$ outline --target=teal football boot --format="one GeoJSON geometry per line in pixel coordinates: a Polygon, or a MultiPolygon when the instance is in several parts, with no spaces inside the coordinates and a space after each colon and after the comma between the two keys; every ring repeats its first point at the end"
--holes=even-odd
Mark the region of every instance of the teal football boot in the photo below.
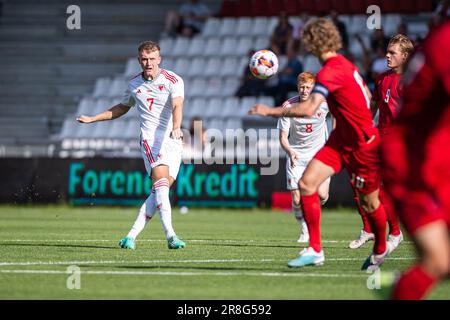
{"type": "Polygon", "coordinates": [[[183,248],[186,246],[185,242],[183,242],[180,238],[175,235],[169,239],[168,242],[168,248],[171,249],[176,249],[183,248]]]}
{"type": "Polygon", "coordinates": [[[125,237],[119,241],[119,246],[124,249],[130,249],[134,250],[135,248],[135,242],[134,238],[129,237],[125,237]]]}

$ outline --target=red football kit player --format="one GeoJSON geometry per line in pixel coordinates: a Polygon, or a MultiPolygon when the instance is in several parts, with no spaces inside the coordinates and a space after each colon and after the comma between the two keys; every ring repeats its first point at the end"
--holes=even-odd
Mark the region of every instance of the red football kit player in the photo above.
{"type": "Polygon", "coordinates": [[[446,147],[450,139],[450,21],[431,33],[421,49],[412,58],[404,77],[404,103],[395,124],[390,128],[382,145],[383,165],[383,177],[386,187],[393,198],[400,217],[407,231],[412,237],[420,255],[420,261],[398,279],[392,292],[392,299],[423,299],[437,281],[448,278],[450,271],[450,156],[450,150],[446,147]]]}
{"type": "Polygon", "coordinates": [[[374,268],[382,264],[389,251],[386,246],[386,214],[383,207],[378,198],[378,191],[380,183],[380,165],[378,149],[380,139],[377,130],[373,125],[370,107],[370,93],[354,65],[336,52],[342,45],[340,36],[334,24],[326,19],[317,19],[307,24],[304,28],[302,34],[303,41],[309,50],[321,60],[323,67],[317,75],[316,85],[309,99],[290,108],[272,108],[259,104],[252,107],[249,114],[258,114],[266,116],[289,117],[312,116],[320,104],[326,100],[333,116],[336,120],[336,128],[331,134],[326,144],[312,159],[299,182],[301,194],[301,205],[310,235],[309,247],[301,252],[299,257],[288,262],[289,267],[301,267],[307,265],[318,265],[324,263],[324,255],[322,250],[320,228],[321,208],[317,192],[319,185],[329,177],[341,170],[343,165],[350,175],[353,186],[357,189],[361,205],[368,215],[369,222],[375,235],[375,242],[373,252],[363,265],[363,269],[374,268]]]}
{"type": "MultiPolygon", "coordinates": [[[[402,92],[401,75],[408,57],[414,48],[412,43],[408,37],[398,34],[391,38],[388,45],[386,57],[389,70],[381,74],[375,82],[375,88],[371,104],[372,113],[379,112],[378,123],[378,127],[381,139],[381,143],[383,143],[384,137],[391,124],[398,114],[400,110],[402,92]]],[[[388,244],[392,250],[396,249],[403,240],[403,236],[399,228],[398,217],[393,205],[391,199],[382,186],[380,189],[379,197],[385,208],[390,231],[389,233],[388,244]]],[[[353,249],[359,248],[366,242],[374,238],[367,218],[363,210],[359,210],[363,221],[363,229],[358,238],[350,243],[349,247],[353,249]]]]}

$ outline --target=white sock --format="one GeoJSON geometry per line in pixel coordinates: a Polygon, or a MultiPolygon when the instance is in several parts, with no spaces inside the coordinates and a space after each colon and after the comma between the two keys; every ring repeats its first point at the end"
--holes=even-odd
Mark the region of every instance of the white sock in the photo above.
{"type": "Polygon", "coordinates": [[[302,230],[302,233],[307,234],[308,234],[308,229],[305,221],[303,217],[303,214],[300,203],[299,205],[292,203],[292,208],[294,215],[302,230]]]}
{"type": "Polygon", "coordinates": [[[172,225],[171,210],[171,206],[169,196],[169,181],[165,178],[163,178],[157,181],[156,181],[154,186],[156,193],[156,202],[157,206],[156,207],[159,212],[162,225],[167,239],[168,239],[175,235],[172,225]]]}
{"type": "Polygon", "coordinates": [[[142,231],[148,222],[153,216],[155,212],[156,208],[156,198],[155,191],[153,188],[150,195],[142,205],[140,209],[137,217],[134,224],[129,232],[127,236],[135,239],[142,231]]]}

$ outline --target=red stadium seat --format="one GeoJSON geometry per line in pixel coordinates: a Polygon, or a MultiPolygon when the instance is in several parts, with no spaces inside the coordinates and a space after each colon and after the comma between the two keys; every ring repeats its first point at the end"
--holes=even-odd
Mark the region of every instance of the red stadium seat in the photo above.
{"type": "Polygon", "coordinates": [[[331,0],[331,5],[332,9],[336,10],[339,14],[346,14],[350,13],[349,10],[349,5],[348,0],[331,0]]]}
{"type": "Polygon", "coordinates": [[[234,15],[235,16],[241,17],[244,16],[252,16],[252,0],[238,0],[237,4],[236,5],[236,11],[234,15]]]}
{"type": "MultiPolygon", "coordinates": [[[[360,0],[349,0],[349,13],[352,14],[357,14],[361,15],[362,14],[366,14],[366,12],[368,5],[366,5],[366,1],[360,0]]],[[[368,1],[370,5],[371,3],[372,5],[373,1],[368,1]]]]}
{"type": "Polygon", "coordinates": [[[319,14],[324,15],[329,13],[331,9],[331,0],[316,0],[316,9],[318,13],[319,14]]]}
{"type": "Polygon", "coordinates": [[[407,14],[411,14],[416,12],[416,1],[406,0],[399,0],[398,3],[398,9],[399,13],[407,14]]]}
{"type": "MultiPolygon", "coordinates": [[[[265,16],[278,16],[280,12],[284,10],[283,5],[283,1],[277,0],[268,0],[267,3],[265,10],[266,12],[265,16]]],[[[259,0],[255,0],[257,1],[259,0]]]]}
{"type": "Polygon", "coordinates": [[[382,13],[398,13],[399,11],[398,2],[396,1],[383,1],[379,0],[378,2],[380,3],[379,6],[381,7],[382,13]]]}
{"type": "Polygon", "coordinates": [[[284,3],[284,10],[287,14],[291,16],[295,16],[299,14],[300,12],[299,0],[285,0],[284,3]]]}
{"type": "Polygon", "coordinates": [[[225,17],[234,16],[236,12],[236,7],[237,1],[235,0],[224,0],[222,2],[219,14],[221,17],[225,17]]]}
{"type": "Polygon", "coordinates": [[[416,8],[417,12],[432,12],[433,10],[433,4],[431,0],[417,0],[416,3],[416,8]]]}
{"type": "Polygon", "coordinates": [[[317,10],[315,5],[315,1],[307,0],[299,0],[299,6],[300,12],[306,12],[311,15],[315,15],[317,14],[317,10]]]}
{"type": "Polygon", "coordinates": [[[258,16],[271,16],[272,14],[271,12],[270,14],[271,4],[272,0],[254,0],[252,1],[251,10],[251,16],[257,17],[258,16]]]}

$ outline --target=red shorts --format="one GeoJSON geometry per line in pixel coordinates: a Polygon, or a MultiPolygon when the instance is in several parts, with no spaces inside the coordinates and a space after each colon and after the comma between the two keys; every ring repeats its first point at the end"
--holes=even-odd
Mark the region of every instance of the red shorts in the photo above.
{"type": "Polygon", "coordinates": [[[351,179],[352,187],[364,195],[369,194],[379,189],[381,180],[380,175],[379,142],[379,138],[378,134],[370,143],[360,146],[357,150],[348,151],[344,150],[339,141],[337,136],[332,132],[325,146],[316,154],[314,158],[331,167],[332,167],[336,174],[342,169],[342,165],[345,167],[351,179]]]}
{"type": "Polygon", "coordinates": [[[412,133],[406,140],[399,128],[393,128],[387,135],[382,137],[381,152],[383,161],[382,176],[387,190],[394,200],[399,216],[407,231],[412,234],[420,227],[436,221],[445,221],[450,228],[450,152],[446,146],[450,140],[450,128],[441,128],[427,138],[420,134],[412,133]]]}

